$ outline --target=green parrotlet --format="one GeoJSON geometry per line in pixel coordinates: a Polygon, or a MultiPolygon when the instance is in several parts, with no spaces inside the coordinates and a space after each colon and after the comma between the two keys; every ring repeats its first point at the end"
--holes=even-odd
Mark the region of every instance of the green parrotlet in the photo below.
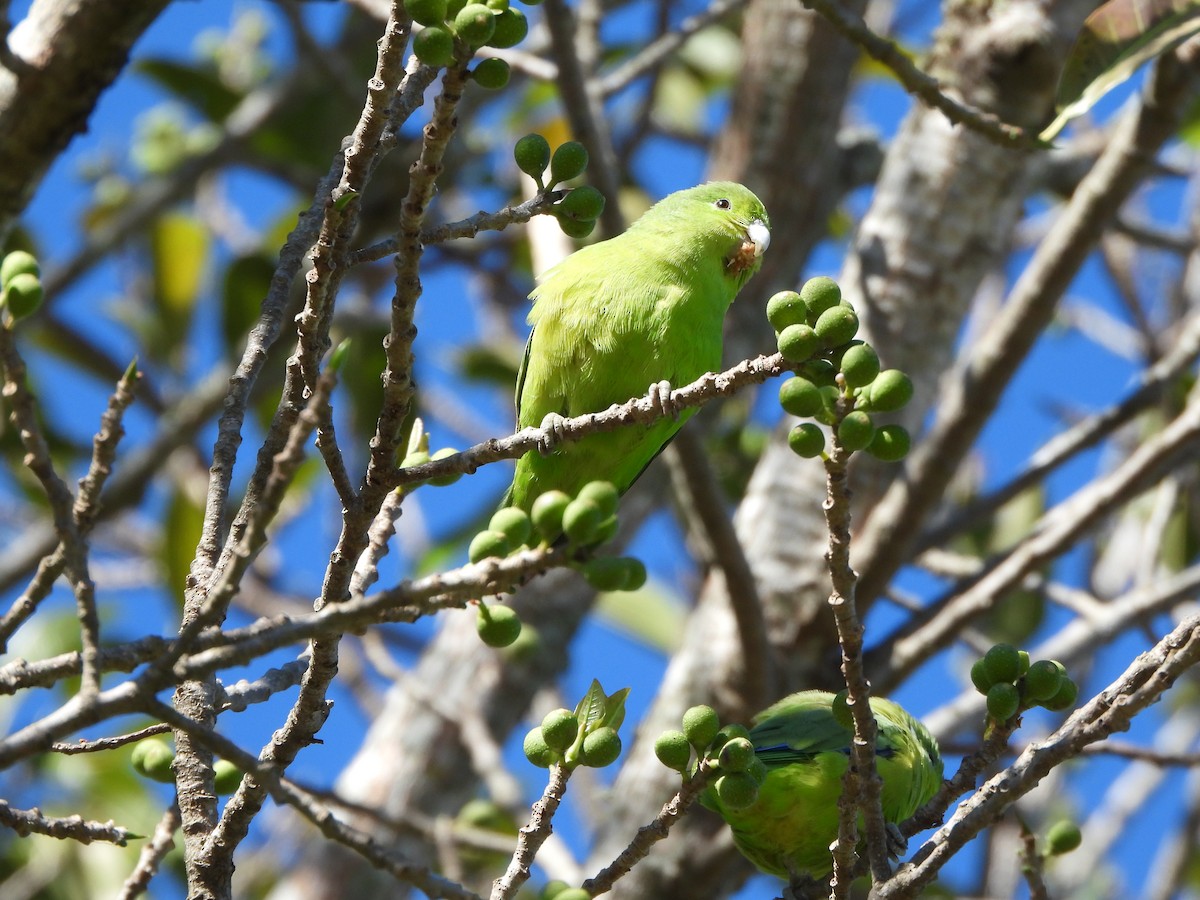
{"type": "Polygon", "coordinates": [[[723,317],[738,292],[759,267],[770,238],[769,221],[762,202],[742,184],[715,182],[672,193],[656,204],[622,234],[581,249],[547,272],[531,296],[534,302],[528,320],[532,327],[516,387],[517,427],[555,427],[561,418],[601,411],[648,393],[669,415],[650,425],[632,425],[570,442],[552,440],[520,459],[504,504],[528,509],[542,492],[557,488],[573,496],[587,481],[608,480],[623,494],[695,410],[673,410],[669,397],[671,385],[682,386],[721,366],[723,317]]]}
{"type": "MultiPolygon", "coordinates": [[[[823,880],[832,870],[831,844],[836,840],[838,825],[837,805],[849,759],[852,731],[845,717],[836,717],[833,708],[834,694],[814,690],[792,694],[757,715],[749,734],[757,757],[768,769],[754,804],[734,811],[722,804],[712,787],[706,790],[701,802],[718,812],[730,826],[738,850],[761,870],[789,881],[807,876],[823,880]]],[[[943,764],[936,741],[924,725],[894,702],[873,696],[869,702],[878,724],[875,764],[882,779],[882,812],[887,823],[901,823],[934,795],[942,782],[943,764]]]]}

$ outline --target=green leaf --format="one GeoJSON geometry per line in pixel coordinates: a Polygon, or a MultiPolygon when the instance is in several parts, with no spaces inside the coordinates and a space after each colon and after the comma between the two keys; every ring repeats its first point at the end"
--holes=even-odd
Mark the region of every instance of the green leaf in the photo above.
{"type": "Polygon", "coordinates": [[[204,510],[203,505],[196,502],[177,486],[172,493],[164,522],[163,540],[160,551],[162,564],[166,575],[165,583],[176,601],[181,607],[185,583],[201,536],[204,510]]]}
{"type": "Polygon", "coordinates": [[[214,122],[222,122],[242,99],[241,94],[231,89],[222,82],[216,73],[206,68],[194,66],[167,59],[141,59],[134,64],[134,69],[157,83],[214,122]]]}
{"type": "Polygon", "coordinates": [[[184,213],[167,213],[156,222],[150,234],[150,247],[153,278],[153,299],[156,318],[152,329],[157,339],[152,346],[160,359],[165,357],[187,337],[192,313],[199,295],[206,266],[209,247],[209,232],[197,218],[184,213]]]}
{"type": "Polygon", "coordinates": [[[1042,140],[1052,140],[1070,120],[1092,108],[1101,97],[1128,79],[1142,64],[1173,49],[1200,29],[1200,2],[1196,0],[1110,0],[1092,13],[1086,20],[1069,54],[1060,79],[1056,101],[1059,115],[1040,135],[1042,140]]]}
{"type": "Polygon", "coordinates": [[[606,713],[606,696],[598,680],[594,679],[574,711],[579,721],[581,734],[584,734],[603,724],[606,713]]]}

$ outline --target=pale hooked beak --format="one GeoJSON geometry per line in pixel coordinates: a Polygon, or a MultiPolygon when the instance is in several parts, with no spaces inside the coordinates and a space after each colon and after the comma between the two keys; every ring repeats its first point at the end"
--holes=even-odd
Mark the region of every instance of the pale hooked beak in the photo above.
{"type": "Polygon", "coordinates": [[[757,258],[762,256],[768,248],[770,243],[770,232],[766,225],[761,220],[756,219],[748,225],[746,232],[747,239],[754,245],[754,257],[757,258]]]}

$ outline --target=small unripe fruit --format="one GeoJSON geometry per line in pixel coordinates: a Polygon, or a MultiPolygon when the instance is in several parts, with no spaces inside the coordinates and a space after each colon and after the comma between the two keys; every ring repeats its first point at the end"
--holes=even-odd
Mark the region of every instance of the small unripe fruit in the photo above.
{"type": "Polygon", "coordinates": [[[1007,682],[996,683],[988,690],[986,704],[989,715],[998,721],[1002,722],[1006,721],[1016,714],[1020,705],[1019,693],[1015,685],[1007,682]]]}
{"type": "Polygon", "coordinates": [[[504,533],[498,531],[484,530],[475,535],[471,540],[468,550],[468,557],[471,563],[476,563],[491,557],[503,558],[510,552],[511,546],[507,537],[504,533]]]}
{"type": "Polygon", "coordinates": [[[577,239],[582,239],[588,237],[594,231],[596,223],[594,220],[584,221],[571,219],[563,216],[555,216],[561,231],[569,237],[577,239]]]}
{"type": "Polygon", "coordinates": [[[747,770],[755,758],[754,748],[749,738],[735,737],[728,741],[721,749],[718,759],[718,765],[725,773],[742,772],[747,770]]]}
{"type": "Polygon", "coordinates": [[[779,351],[789,362],[803,362],[809,359],[820,350],[821,342],[814,329],[806,324],[794,324],[786,327],[777,337],[777,344],[779,351]]]}
{"type": "Polygon", "coordinates": [[[989,649],[983,658],[989,674],[994,683],[1003,682],[1013,683],[1019,676],[1020,659],[1018,650],[1010,644],[1001,643],[995,645],[989,649]]]}
{"type": "Polygon", "coordinates": [[[619,494],[616,488],[612,483],[607,481],[598,480],[586,483],[578,492],[575,498],[590,500],[601,510],[602,515],[607,516],[615,514],[619,499],[619,494]]]}
{"type": "Polygon", "coordinates": [[[495,12],[501,12],[510,8],[510,4],[509,0],[486,0],[485,4],[487,7],[495,12]]]}
{"type": "Polygon", "coordinates": [[[1072,707],[1076,702],[1078,695],[1078,685],[1071,679],[1064,676],[1058,690],[1053,697],[1041,703],[1044,708],[1051,711],[1061,711],[1072,707]]]}
{"type": "Polygon", "coordinates": [[[1066,854],[1078,848],[1082,841],[1081,831],[1077,824],[1067,819],[1056,823],[1048,829],[1045,838],[1045,851],[1047,855],[1054,856],[1066,854]]]}
{"type": "Polygon", "coordinates": [[[404,6],[411,18],[416,22],[425,26],[439,26],[445,22],[447,14],[447,0],[405,0],[404,6]]]}
{"type": "Polygon", "coordinates": [[[584,737],[581,749],[581,761],[587,766],[597,768],[609,765],[619,757],[622,747],[620,737],[612,727],[602,726],[584,737]]]}
{"type": "Polygon", "coordinates": [[[506,507],[496,511],[489,521],[488,530],[501,533],[505,535],[510,546],[515,547],[528,543],[532,533],[532,525],[529,515],[521,509],[514,507],[506,507]]]}
{"type": "Polygon", "coordinates": [[[131,758],[131,764],[138,773],[152,780],[164,783],[169,783],[175,781],[171,767],[174,757],[174,753],[166,741],[161,739],[152,738],[141,741],[134,747],[131,758]]]}
{"type": "Polygon", "coordinates": [[[242,780],[242,771],[234,764],[228,760],[220,759],[214,763],[214,782],[215,792],[219,795],[227,795],[237,790],[242,780]]]}
{"type": "Polygon", "coordinates": [[[504,88],[510,80],[510,66],[506,61],[496,58],[485,58],[478,63],[470,73],[480,87],[489,90],[498,90],[504,88]]]}
{"type": "Polygon", "coordinates": [[[562,533],[562,524],[564,511],[571,502],[571,497],[561,490],[551,490],[540,495],[533,503],[531,509],[531,516],[534,526],[542,539],[548,542],[554,542],[562,533]]]}
{"type": "Polygon", "coordinates": [[[676,730],[670,730],[662,733],[656,740],[654,746],[654,752],[659,761],[669,768],[681,772],[687,768],[691,757],[691,746],[683,733],[676,730]]]}
{"type": "MultiPolygon", "coordinates": [[[[462,473],[455,473],[431,478],[429,483],[435,486],[448,486],[455,483],[462,477],[462,473]]],[[[429,459],[436,460],[445,458],[456,454],[458,450],[452,447],[438,449],[429,459]]]]}
{"type": "Polygon", "coordinates": [[[624,589],[628,574],[628,569],[623,558],[615,557],[596,557],[583,564],[581,572],[586,581],[593,587],[600,591],[619,591],[624,589]]]}
{"type": "Polygon", "coordinates": [[[44,298],[44,292],[42,284],[37,276],[27,273],[20,273],[15,275],[8,281],[3,290],[3,296],[5,304],[14,319],[20,319],[31,314],[38,309],[44,298]]]}
{"type": "Polygon", "coordinates": [[[861,387],[871,383],[880,372],[880,363],[878,355],[870,345],[864,343],[850,347],[842,356],[840,367],[847,385],[852,388],[861,387]]]}
{"type": "Polygon", "coordinates": [[[559,216],[577,221],[586,222],[595,221],[603,212],[605,205],[605,197],[600,191],[588,184],[572,189],[557,206],[559,216]]]}
{"type": "Polygon", "coordinates": [[[486,645],[495,648],[507,647],[519,638],[521,630],[521,622],[517,613],[509,607],[497,605],[488,607],[481,603],[478,609],[476,623],[477,633],[486,645]]]}
{"type": "Polygon", "coordinates": [[[798,372],[819,387],[834,386],[836,382],[837,369],[831,361],[822,358],[810,359],[798,372]]]}
{"type": "Polygon", "coordinates": [[[690,743],[699,750],[705,749],[712,743],[719,731],[720,725],[718,714],[712,707],[705,705],[698,705],[690,708],[685,712],[682,718],[683,731],[690,743]]]}
{"type": "Polygon", "coordinates": [[[868,396],[871,410],[885,412],[900,409],[911,400],[913,393],[913,384],[907,375],[900,370],[891,369],[882,371],[870,385],[868,396]]]}
{"type": "Polygon", "coordinates": [[[542,889],[537,900],[556,900],[562,893],[571,887],[565,882],[560,880],[550,880],[542,889]]]}
{"type": "Polygon", "coordinates": [[[722,805],[732,810],[740,810],[748,808],[758,800],[759,785],[752,776],[744,772],[736,772],[723,775],[717,779],[714,785],[714,789],[722,805]]]}
{"type": "Polygon", "coordinates": [[[554,900],[591,900],[591,893],[580,887],[570,887],[555,896],[554,900]]]}
{"type": "Polygon", "coordinates": [[[541,732],[548,747],[560,753],[564,752],[573,744],[577,737],[579,724],[577,716],[569,710],[561,708],[547,713],[541,724],[541,732]]]}
{"type": "Polygon", "coordinates": [[[598,530],[604,517],[603,513],[597,504],[586,498],[577,498],[569,503],[564,511],[562,521],[563,529],[569,541],[577,545],[586,545],[594,541],[598,530]]]}
{"type": "Polygon", "coordinates": [[[911,439],[907,430],[902,426],[895,424],[887,424],[876,430],[875,434],[867,448],[867,452],[884,462],[894,462],[904,458],[911,448],[911,439]]]}
{"type": "Polygon", "coordinates": [[[17,275],[26,274],[40,278],[40,266],[36,258],[31,254],[22,250],[16,250],[6,254],[0,264],[0,287],[5,286],[17,275]]]}
{"type": "Polygon", "coordinates": [[[981,658],[972,665],[970,672],[970,676],[972,683],[979,693],[986,695],[995,682],[990,676],[985,660],[981,658]]]}
{"type": "Polygon", "coordinates": [[[837,431],[838,439],[844,449],[851,452],[861,450],[869,446],[874,436],[875,428],[869,414],[858,410],[849,412],[838,425],[837,431]]]}
{"type": "Polygon", "coordinates": [[[792,451],[803,458],[814,458],[822,454],[825,448],[825,433],[816,423],[803,423],[794,427],[788,434],[788,445],[792,451]]]}
{"type": "Polygon", "coordinates": [[[624,557],[623,560],[627,568],[625,585],[623,589],[626,591],[635,591],[640,589],[645,585],[648,575],[645,564],[639,559],[631,557],[624,557]]]}
{"type": "Polygon", "coordinates": [[[782,408],[789,414],[800,417],[809,417],[815,415],[822,407],[822,399],[818,387],[806,378],[796,376],[783,382],[779,389],[779,401],[782,408]]]}
{"type": "Polygon", "coordinates": [[[1038,703],[1053,698],[1060,688],[1063,678],[1053,663],[1047,660],[1040,660],[1031,664],[1028,671],[1024,676],[1025,692],[1027,698],[1038,703]]]}
{"type": "Polygon", "coordinates": [[[1020,649],[1019,654],[1019,671],[1022,676],[1026,674],[1030,667],[1030,657],[1028,652],[1020,649]]]}
{"type": "Polygon", "coordinates": [[[587,166],[589,157],[586,148],[580,143],[576,141],[566,141],[555,150],[550,162],[551,182],[558,183],[576,178],[583,173],[587,166]]]}
{"type": "Polygon", "coordinates": [[[435,67],[441,67],[448,66],[453,60],[454,52],[453,37],[446,29],[439,27],[427,27],[415,35],[413,39],[413,52],[422,63],[435,67]]]}
{"type": "Polygon", "coordinates": [[[454,31],[464,42],[473,47],[482,46],[492,38],[495,28],[495,14],[482,3],[469,3],[454,17],[454,31]]]}
{"type": "Polygon", "coordinates": [[[514,158],[520,171],[539,181],[550,161],[550,148],[546,139],[539,134],[533,133],[524,136],[518,140],[514,146],[514,158]]]}
{"type": "Polygon", "coordinates": [[[775,331],[781,332],[790,325],[807,324],[808,309],[799,293],[794,291],[781,291],[772,296],[768,301],[766,307],[766,313],[768,320],[775,331]]]}
{"type": "Polygon", "coordinates": [[[819,276],[808,280],[801,288],[800,293],[811,315],[814,319],[826,310],[838,305],[841,301],[841,293],[840,288],[834,280],[826,276],[819,276]]]}
{"type": "Polygon", "coordinates": [[[528,33],[528,22],[524,14],[518,9],[510,7],[494,14],[495,24],[494,31],[491,37],[487,42],[489,46],[500,48],[510,48],[521,42],[528,33]]]}
{"type": "Polygon", "coordinates": [[[729,741],[735,738],[744,738],[749,739],[749,730],[744,726],[737,723],[730,723],[721,727],[713,741],[713,745],[718,748],[722,747],[729,741]]]}
{"type": "Polygon", "coordinates": [[[541,727],[535,727],[526,734],[523,744],[523,750],[526,757],[532,764],[541,768],[548,768],[558,760],[558,755],[547,745],[541,727]]]}
{"type": "Polygon", "coordinates": [[[592,541],[592,545],[600,545],[612,540],[616,536],[619,524],[616,516],[612,515],[602,521],[595,534],[592,541]]]}
{"type": "Polygon", "coordinates": [[[835,306],[821,313],[812,327],[824,347],[831,348],[841,346],[854,338],[859,326],[858,316],[853,310],[843,306],[835,306]]]}

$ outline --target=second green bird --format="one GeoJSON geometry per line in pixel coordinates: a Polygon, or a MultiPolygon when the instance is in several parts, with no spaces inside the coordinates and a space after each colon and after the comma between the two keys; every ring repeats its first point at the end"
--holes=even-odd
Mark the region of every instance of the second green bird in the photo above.
{"type": "MultiPolygon", "coordinates": [[[[571,417],[603,410],[642,395],[662,381],[678,387],[720,367],[724,314],[743,285],[759,268],[770,237],[768,217],[760,200],[744,186],[728,182],[715,182],[667,195],[620,236],[583,248],[549,271],[532,294],[531,331],[516,389],[518,427],[551,425],[557,417],[571,417]]],[[[651,425],[634,425],[549,447],[547,453],[530,452],[520,459],[504,504],[529,510],[537,496],[554,488],[574,495],[587,481],[608,480],[623,494],[695,410],[685,410],[676,418],[661,419],[651,425]]]]}
{"type": "MultiPolygon", "coordinates": [[[[760,713],[749,733],[757,758],[765,764],[767,773],[753,805],[735,810],[724,806],[714,790],[707,790],[701,802],[720,813],[730,827],[739,850],[762,871],[789,880],[806,877],[822,879],[832,871],[832,857],[829,848],[837,836],[838,820],[837,804],[848,765],[852,732],[833,712],[834,695],[823,691],[808,691],[792,694],[760,713]]],[[[921,722],[891,700],[872,697],[869,702],[878,724],[875,761],[882,780],[882,812],[887,823],[899,824],[930,799],[941,785],[943,765],[936,740],[921,722]]]]}

